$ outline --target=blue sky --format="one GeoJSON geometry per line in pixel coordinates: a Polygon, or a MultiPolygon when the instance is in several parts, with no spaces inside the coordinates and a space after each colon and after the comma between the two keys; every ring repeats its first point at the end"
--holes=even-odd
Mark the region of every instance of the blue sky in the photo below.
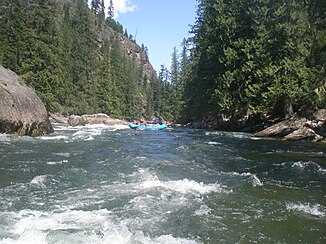
{"type": "MultiPolygon", "coordinates": [[[[143,43],[149,49],[149,59],[155,70],[158,72],[162,64],[163,64],[170,69],[171,55],[175,46],[180,52],[181,48],[180,45],[183,39],[189,37],[190,25],[194,25],[196,17],[197,1],[195,0],[113,0],[113,4],[115,9],[115,19],[122,24],[128,33],[136,37],[136,42],[140,45],[143,43]]],[[[109,4],[109,0],[105,0],[106,6],[107,8],[109,4]]]]}

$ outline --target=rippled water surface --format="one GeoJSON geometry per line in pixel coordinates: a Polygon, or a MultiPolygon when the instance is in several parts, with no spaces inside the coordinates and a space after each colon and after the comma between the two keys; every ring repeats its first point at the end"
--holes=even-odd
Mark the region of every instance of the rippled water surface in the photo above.
{"type": "Polygon", "coordinates": [[[164,131],[134,131],[124,126],[107,127],[101,126],[70,127],[56,124],[55,134],[38,138],[18,137],[0,134],[0,243],[176,243],[326,243],[326,144],[286,142],[271,139],[256,138],[249,134],[198,130],[168,129],[164,131]]]}

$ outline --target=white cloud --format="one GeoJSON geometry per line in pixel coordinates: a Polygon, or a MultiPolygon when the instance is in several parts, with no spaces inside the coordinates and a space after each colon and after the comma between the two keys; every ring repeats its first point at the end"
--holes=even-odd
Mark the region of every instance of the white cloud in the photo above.
{"type": "MultiPolygon", "coordinates": [[[[126,13],[135,11],[136,7],[136,5],[130,2],[132,1],[128,0],[113,0],[114,12],[114,18],[116,19],[119,15],[120,14],[124,14],[126,13]]],[[[105,3],[106,13],[107,15],[107,11],[110,1],[110,0],[105,0],[105,3]]]]}

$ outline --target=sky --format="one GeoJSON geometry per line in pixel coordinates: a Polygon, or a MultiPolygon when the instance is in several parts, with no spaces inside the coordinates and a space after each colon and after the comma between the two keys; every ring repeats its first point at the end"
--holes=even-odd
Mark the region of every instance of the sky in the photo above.
{"type": "MultiPolygon", "coordinates": [[[[175,46],[180,54],[181,50],[181,43],[184,38],[190,37],[189,32],[196,19],[197,1],[195,0],[113,0],[113,4],[115,12],[114,18],[127,30],[128,34],[133,36],[136,40],[137,44],[141,45],[143,44],[148,48],[149,60],[158,73],[163,63],[167,68],[170,68],[173,49],[175,46]]],[[[110,0],[105,0],[105,7],[108,8],[110,0]]]]}

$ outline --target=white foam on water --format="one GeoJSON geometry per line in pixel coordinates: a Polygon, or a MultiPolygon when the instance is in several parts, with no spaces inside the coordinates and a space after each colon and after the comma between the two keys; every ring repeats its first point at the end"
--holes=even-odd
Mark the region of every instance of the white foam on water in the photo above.
{"type": "Polygon", "coordinates": [[[91,141],[95,139],[95,137],[101,135],[103,131],[115,131],[130,128],[126,125],[114,125],[110,126],[102,124],[94,124],[90,125],[80,126],[73,127],[77,130],[72,136],[72,140],[78,140],[91,141]]]}
{"type": "Polygon", "coordinates": [[[194,215],[199,216],[205,216],[210,214],[208,213],[210,213],[212,209],[211,209],[205,204],[204,204],[200,206],[200,208],[195,211],[194,215]]]}
{"type": "Polygon", "coordinates": [[[230,132],[229,134],[233,136],[231,137],[242,139],[246,138],[250,138],[250,134],[246,133],[238,132],[230,132]]]}
{"type": "Polygon", "coordinates": [[[84,126],[78,126],[76,127],[80,130],[105,130],[114,131],[118,130],[129,129],[129,127],[128,125],[124,125],[118,124],[114,125],[96,124],[88,124],[84,126]]]}
{"type": "Polygon", "coordinates": [[[31,230],[34,231],[59,230],[80,229],[84,230],[87,226],[92,225],[96,226],[97,225],[104,222],[110,214],[109,210],[103,209],[104,210],[88,211],[83,211],[79,210],[71,211],[67,211],[59,213],[50,213],[38,211],[28,210],[24,210],[20,211],[17,215],[18,221],[14,225],[11,232],[17,235],[21,235],[27,231],[31,230]]]}
{"type": "Polygon", "coordinates": [[[114,131],[121,130],[130,129],[128,125],[112,125],[114,126],[109,126],[108,129],[110,131],[114,131]]]}
{"type": "Polygon", "coordinates": [[[179,146],[175,149],[179,151],[181,150],[181,151],[185,150],[189,150],[189,147],[185,145],[180,145],[182,146],[179,146]]]}
{"type": "Polygon", "coordinates": [[[205,184],[202,182],[197,182],[193,180],[186,179],[173,181],[161,181],[157,179],[152,179],[154,180],[147,180],[143,182],[139,185],[139,187],[144,189],[153,188],[162,188],[181,193],[182,194],[198,194],[202,195],[207,194],[214,192],[219,193],[227,193],[231,190],[227,190],[226,187],[220,184],[216,183],[205,184]]]}
{"type": "Polygon", "coordinates": [[[25,210],[15,213],[10,214],[13,224],[10,229],[11,237],[0,240],[0,244],[25,243],[41,244],[46,243],[103,243],[126,244],[132,243],[149,244],[159,243],[164,244],[194,244],[198,242],[182,238],[174,237],[171,235],[153,236],[155,237],[147,236],[141,231],[133,231],[122,222],[112,222],[112,213],[105,209],[100,210],[88,211],[67,211],[59,213],[51,213],[29,210],[25,210]]]}
{"type": "Polygon", "coordinates": [[[126,177],[132,178],[135,182],[133,183],[136,190],[148,190],[154,188],[165,191],[168,190],[168,191],[177,192],[181,194],[192,194],[196,195],[201,194],[199,195],[209,194],[213,192],[218,193],[228,193],[233,191],[228,189],[223,185],[216,182],[214,183],[210,183],[206,184],[202,182],[199,182],[185,178],[181,180],[160,180],[157,175],[146,168],[141,168],[126,177]]]}
{"type": "Polygon", "coordinates": [[[59,161],[50,161],[46,163],[49,165],[56,165],[61,164],[61,165],[65,163],[68,163],[68,160],[63,160],[59,161]]]}
{"type": "Polygon", "coordinates": [[[305,162],[295,162],[290,166],[293,168],[305,168],[307,165],[307,163],[305,162]]]}
{"type": "Polygon", "coordinates": [[[210,141],[207,143],[210,145],[220,145],[222,143],[210,141]]]}
{"type": "Polygon", "coordinates": [[[67,140],[68,138],[68,136],[58,135],[56,136],[44,136],[38,137],[38,139],[45,140],[67,140]]]}
{"type": "Polygon", "coordinates": [[[7,138],[8,137],[7,134],[3,133],[0,133],[0,139],[1,141],[7,138]]]}
{"type": "Polygon", "coordinates": [[[288,203],[290,204],[286,204],[286,206],[287,210],[292,211],[296,211],[315,216],[321,217],[325,217],[326,215],[326,209],[322,206],[320,204],[316,204],[312,205],[308,203],[288,203]]]}
{"type": "Polygon", "coordinates": [[[249,138],[252,140],[262,140],[262,137],[255,137],[253,136],[249,138]]]}
{"type": "Polygon", "coordinates": [[[84,140],[91,140],[95,138],[93,136],[102,134],[100,130],[95,130],[87,131],[83,130],[79,130],[73,134],[73,138],[71,139],[75,140],[79,140],[77,139],[84,140]]]}
{"type": "Polygon", "coordinates": [[[41,244],[45,244],[47,243],[46,238],[46,234],[40,231],[30,230],[31,231],[27,231],[21,234],[17,240],[15,239],[7,238],[0,240],[0,244],[41,244]]]}
{"type": "Polygon", "coordinates": [[[224,135],[223,132],[215,131],[211,132],[210,130],[209,132],[205,132],[205,135],[224,135]]]}
{"type": "Polygon", "coordinates": [[[231,175],[238,176],[243,176],[248,177],[250,178],[252,182],[252,186],[254,187],[259,186],[263,186],[263,184],[259,178],[257,177],[258,176],[249,172],[241,173],[235,172],[231,172],[231,175]]]}
{"type": "Polygon", "coordinates": [[[289,162],[281,163],[281,166],[289,166],[292,168],[303,172],[308,170],[309,171],[315,172],[323,174],[326,174],[326,169],[323,169],[321,166],[314,162],[310,161],[298,161],[296,162],[289,162]]]}
{"type": "Polygon", "coordinates": [[[14,136],[10,135],[4,133],[0,133],[0,141],[6,144],[11,144],[9,143],[12,139],[13,137],[14,136]]]}
{"type": "Polygon", "coordinates": [[[41,186],[44,186],[44,184],[47,178],[47,175],[42,175],[34,177],[32,181],[31,180],[30,184],[41,186]]]}
{"type": "Polygon", "coordinates": [[[254,187],[259,186],[263,186],[263,184],[258,177],[254,174],[250,177],[252,177],[252,184],[254,187]]]}
{"type": "Polygon", "coordinates": [[[65,157],[68,157],[72,154],[68,153],[52,153],[53,155],[65,157]]]}

